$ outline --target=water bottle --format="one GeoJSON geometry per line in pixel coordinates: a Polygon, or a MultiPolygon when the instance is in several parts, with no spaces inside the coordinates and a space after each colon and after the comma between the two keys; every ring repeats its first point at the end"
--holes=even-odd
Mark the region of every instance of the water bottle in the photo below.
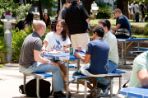
{"type": "Polygon", "coordinates": [[[70,47],[70,55],[73,55],[73,49],[74,48],[70,47]]]}

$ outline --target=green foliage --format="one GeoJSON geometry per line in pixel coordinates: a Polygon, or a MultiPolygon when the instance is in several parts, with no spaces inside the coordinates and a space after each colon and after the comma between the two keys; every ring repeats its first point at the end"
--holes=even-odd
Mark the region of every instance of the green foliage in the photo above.
{"type": "Polygon", "coordinates": [[[7,10],[11,11],[13,13],[13,17],[18,17],[16,18],[21,19],[25,18],[26,14],[29,10],[31,7],[31,5],[30,4],[22,5],[17,4],[19,3],[14,3],[13,0],[8,0],[10,1],[6,0],[0,0],[0,15],[1,17],[3,13],[7,10]]]}
{"type": "Polygon", "coordinates": [[[132,34],[144,35],[148,35],[148,23],[147,25],[143,26],[145,27],[133,25],[131,26],[132,34]]]}
{"type": "Polygon", "coordinates": [[[0,8],[0,15],[1,17],[4,12],[4,9],[2,8],[0,8]]]}
{"type": "Polygon", "coordinates": [[[96,17],[98,19],[109,19],[111,17],[112,9],[111,5],[110,4],[102,3],[97,3],[99,7],[99,9],[98,13],[96,17]]]}
{"type": "Polygon", "coordinates": [[[108,9],[104,8],[106,9],[100,9],[96,17],[98,19],[109,19],[111,17],[111,13],[109,9],[107,8],[108,9]]]}
{"type": "Polygon", "coordinates": [[[132,34],[138,34],[139,35],[144,33],[144,27],[143,27],[132,25],[131,28],[132,34]]]}
{"type": "Polygon", "coordinates": [[[25,4],[27,5],[21,5],[16,9],[14,11],[15,14],[16,12],[17,16],[18,19],[24,19],[26,17],[27,13],[31,7],[31,5],[29,4],[25,4]],[[18,15],[17,13],[19,13],[18,15]]]}
{"type": "Polygon", "coordinates": [[[0,36],[0,51],[3,51],[4,49],[4,37],[2,36],[0,36]]]}
{"type": "Polygon", "coordinates": [[[0,36],[3,36],[4,35],[3,26],[4,25],[0,24],[0,36]]]}
{"type": "MultiPolygon", "coordinates": [[[[4,42],[4,37],[2,36],[0,36],[0,64],[5,62],[5,60],[6,50],[4,42]]],[[[1,64],[0,66],[1,68],[1,64]]]]}
{"type": "Polygon", "coordinates": [[[148,23],[144,28],[144,34],[147,35],[148,35],[148,23]]]}
{"type": "Polygon", "coordinates": [[[12,30],[12,34],[13,34],[12,38],[12,42],[13,56],[13,61],[18,61],[19,59],[20,52],[22,44],[26,36],[30,33],[32,33],[32,31],[31,27],[29,27],[24,30],[17,30],[19,29],[12,30]]]}
{"type": "Polygon", "coordinates": [[[1,68],[5,65],[2,64],[0,64],[0,68],[1,68]]]}
{"type": "Polygon", "coordinates": [[[50,15],[53,16],[57,14],[57,11],[58,5],[56,0],[51,0],[50,3],[50,7],[51,5],[50,10],[51,8],[50,15]]]}
{"type": "Polygon", "coordinates": [[[13,2],[13,0],[0,0],[0,15],[1,17],[3,13],[7,10],[12,11],[10,12],[14,12],[14,8],[15,10],[19,5],[18,4],[13,2]]]}

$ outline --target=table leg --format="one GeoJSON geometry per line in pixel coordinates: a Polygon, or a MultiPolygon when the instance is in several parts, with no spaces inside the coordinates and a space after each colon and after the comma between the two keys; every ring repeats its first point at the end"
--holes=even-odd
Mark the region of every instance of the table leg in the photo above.
{"type": "Polygon", "coordinates": [[[122,62],[121,60],[121,65],[123,65],[124,53],[124,42],[121,42],[121,49],[122,47],[121,52],[121,58],[122,62]]]}
{"type": "Polygon", "coordinates": [[[39,89],[39,85],[40,87],[39,80],[41,79],[37,78],[36,79],[36,90],[37,98],[40,98],[39,89]]]}
{"type": "Polygon", "coordinates": [[[85,82],[84,87],[85,85],[84,94],[84,98],[87,98],[87,80],[83,81],[85,82]]]}
{"type": "MultiPolygon", "coordinates": [[[[80,68],[80,59],[78,59],[77,62],[77,70],[81,69],[80,68]]],[[[79,91],[79,84],[77,80],[77,94],[79,91]]]]}
{"type": "Polygon", "coordinates": [[[123,60],[123,64],[126,65],[126,40],[124,43],[124,49],[123,60]]]}
{"type": "Polygon", "coordinates": [[[119,85],[118,94],[120,92],[121,86],[121,78],[123,77],[119,77],[119,85]]]}
{"type": "Polygon", "coordinates": [[[69,61],[66,61],[67,71],[67,76],[66,87],[66,91],[67,89],[66,94],[66,98],[70,97],[69,96],[69,61]]]}
{"type": "Polygon", "coordinates": [[[112,98],[113,94],[113,86],[112,79],[114,78],[110,78],[110,87],[111,85],[110,92],[110,98],[112,98]]]}
{"type": "Polygon", "coordinates": [[[24,84],[23,89],[24,90],[24,94],[26,94],[26,74],[24,74],[24,82],[23,80],[24,84]]]}

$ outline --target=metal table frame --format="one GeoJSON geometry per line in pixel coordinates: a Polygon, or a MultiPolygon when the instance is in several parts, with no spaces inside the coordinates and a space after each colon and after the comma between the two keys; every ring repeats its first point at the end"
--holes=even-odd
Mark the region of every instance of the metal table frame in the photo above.
{"type": "Polygon", "coordinates": [[[126,61],[127,55],[126,56],[127,49],[133,42],[137,42],[137,47],[140,47],[140,43],[146,41],[148,41],[148,38],[130,38],[126,39],[118,39],[119,44],[121,41],[121,48],[122,46],[121,55],[122,65],[126,65],[126,61]],[[127,47],[127,44],[129,42],[131,43],[129,43],[127,47]]]}

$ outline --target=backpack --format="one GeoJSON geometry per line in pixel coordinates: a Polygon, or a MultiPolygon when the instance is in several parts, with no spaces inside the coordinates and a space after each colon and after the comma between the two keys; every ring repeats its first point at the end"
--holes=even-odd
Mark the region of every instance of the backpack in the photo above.
{"type": "MultiPolygon", "coordinates": [[[[23,94],[26,92],[26,95],[29,97],[37,97],[36,90],[36,79],[34,79],[30,80],[27,84],[26,82],[26,86],[25,90],[27,91],[24,92],[23,86],[25,85],[20,85],[19,88],[20,92],[23,94]]],[[[40,82],[39,91],[40,91],[39,94],[41,98],[48,98],[49,97],[51,93],[50,92],[50,86],[51,86],[50,82],[46,81],[47,80],[40,79],[39,84],[40,82]]]]}

